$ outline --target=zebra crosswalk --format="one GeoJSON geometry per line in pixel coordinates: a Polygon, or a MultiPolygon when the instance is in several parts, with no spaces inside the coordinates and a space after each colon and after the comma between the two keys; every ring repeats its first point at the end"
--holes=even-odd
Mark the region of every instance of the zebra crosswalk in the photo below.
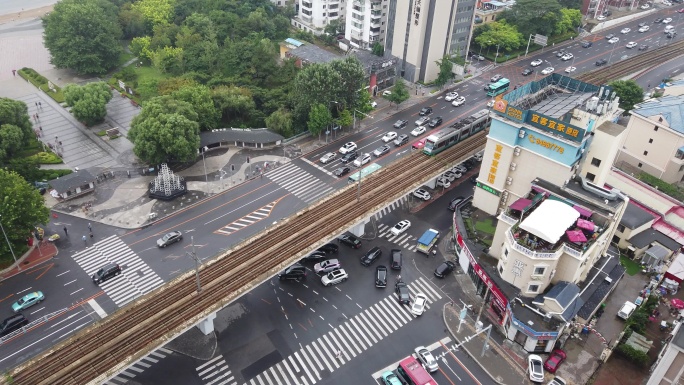
{"type": "MultiPolygon", "coordinates": [[[[274,385],[278,384],[297,385],[312,385],[322,380],[325,372],[332,372],[378,343],[403,326],[415,319],[408,306],[399,304],[396,295],[392,294],[339,325],[286,358],[248,381],[248,385],[274,385]]],[[[427,279],[422,277],[408,284],[412,297],[421,292],[426,295],[428,299],[427,309],[442,298],[439,292],[427,279]]]]}
{"type": "Polygon", "coordinates": [[[151,291],[165,282],[118,237],[114,235],[97,242],[84,250],[72,256],[72,257],[87,274],[91,276],[104,265],[108,263],[118,263],[123,273],[100,284],[100,288],[114,301],[117,306],[121,307],[138,297],[151,291]]]}
{"type": "Polygon", "coordinates": [[[417,238],[405,232],[405,233],[396,236],[390,232],[392,227],[382,223],[378,223],[378,238],[384,238],[393,243],[397,245],[410,251],[415,251],[417,244],[417,238]]]}
{"type": "Polygon", "coordinates": [[[297,197],[308,203],[313,201],[333,190],[333,188],[291,162],[270,171],[264,175],[285,189],[297,197]]]}
{"type": "Polygon", "coordinates": [[[237,384],[234,377],[222,355],[219,355],[196,368],[197,374],[205,385],[229,385],[237,384]]]}
{"type": "Polygon", "coordinates": [[[144,372],[147,369],[154,364],[158,363],[160,360],[165,358],[173,352],[165,348],[159,348],[128,367],[113,378],[103,383],[103,385],[122,385],[127,383],[137,376],[144,372]]]}
{"type": "Polygon", "coordinates": [[[215,231],[215,233],[229,235],[240,230],[245,227],[249,226],[264,219],[269,217],[273,209],[279,200],[270,203],[235,221],[215,231]]]}
{"type": "Polygon", "coordinates": [[[382,218],[382,217],[399,208],[407,202],[408,202],[408,198],[407,196],[403,196],[390,204],[376,213],[374,215],[375,219],[378,220],[382,218]]]}

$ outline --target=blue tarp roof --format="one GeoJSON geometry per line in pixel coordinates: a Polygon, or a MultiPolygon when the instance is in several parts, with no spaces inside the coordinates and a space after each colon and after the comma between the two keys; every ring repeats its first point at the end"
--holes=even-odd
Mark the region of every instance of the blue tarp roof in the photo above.
{"type": "Polygon", "coordinates": [[[429,244],[432,240],[438,233],[437,231],[430,229],[423,234],[418,241],[418,243],[423,244],[429,244]]]}
{"type": "Polygon", "coordinates": [[[305,44],[295,39],[291,38],[288,38],[284,40],[289,44],[291,44],[297,47],[298,47],[305,44]]]}

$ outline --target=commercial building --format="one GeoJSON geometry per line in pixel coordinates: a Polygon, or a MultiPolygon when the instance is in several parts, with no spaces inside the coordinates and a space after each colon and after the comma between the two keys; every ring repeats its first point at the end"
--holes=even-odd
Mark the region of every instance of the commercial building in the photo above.
{"type": "Polygon", "coordinates": [[[297,28],[313,33],[317,35],[323,33],[323,29],[333,20],[339,20],[344,18],[345,12],[345,0],[295,0],[295,17],[291,20],[291,24],[297,28]]]}
{"type": "Polygon", "coordinates": [[[475,24],[487,23],[492,22],[497,20],[498,15],[506,9],[515,2],[506,0],[502,1],[490,0],[479,0],[476,7],[475,12],[475,24]]]}

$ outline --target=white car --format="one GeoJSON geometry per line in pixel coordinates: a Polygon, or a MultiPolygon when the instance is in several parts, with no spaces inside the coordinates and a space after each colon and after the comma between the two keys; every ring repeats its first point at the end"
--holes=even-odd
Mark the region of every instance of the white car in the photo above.
{"type": "Polygon", "coordinates": [[[541,65],[543,62],[543,60],[541,59],[537,59],[533,61],[532,61],[530,65],[534,67],[541,65]]]}
{"type": "Polygon", "coordinates": [[[389,90],[384,90],[382,94],[384,96],[388,96],[392,94],[393,93],[389,90]]]}
{"type": "Polygon", "coordinates": [[[330,272],[322,277],[321,281],[324,286],[329,286],[343,282],[348,279],[348,275],[344,269],[335,270],[330,272]]]}
{"type": "Polygon", "coordinates": [[[378,104],[376,103],[378,102],[372,101],[370,104],[372,108],[377,108],[378,104]]]}
{"type": "Polygon", "coordinates": [[[599,22],[600,21],[606,20],[606,16],[602,15],[601,15],[596,18],[599,22]]]}
{"type": "Polygon", "coordinates": [[[576,67],[572,66],[568,67],[565,70],[566,73],[571,73],[575,71],[576,71],[576,67]]]}
{"type": "Polygon", "coordinates": [[[643,26],[639,28],[638,32],[642,33],[645,32],[649,31],[650,29],[650,27],[646,25],[647,26],[643,26]]]}
{"type": "Polygon", "coordinates": [[[495,100],[493,99],[491,100],[487,103],[487,107],[490,108],[492,108],[495,102],[495,100]]]}
{"type": "Polygon", "coordinates": [[[460,96],[453,101],[452,102],[452,106],[458,107],[464,104],[466,99],[465,98],[464,96],[460,96]]]}
{"type": "Polygon", "coordinates": [[[462,173],[466,173],[468,169],[463,164],[459,164],[453,167],[452,167],[451,171],[454,172],[462,173]]]}
{"type": "Polygon", "coordinates": [[[556,376],[547,384],[550,385],[566,385],[567,383],[563,378],[556,376]]]}
{"type": "Polygon", "coordinates": [[[320,158],[320,162],[324,164],[326,164],[332,161],[336,158],[336,153],[330,152],[328,153],[327,153],[320,158]]]}
{"type": "Polygon", "coordinates": [[[632,31],[631,30],[630,28],[623,28],[621,31],[622,34],[626,34],[632,31]]]}
{"type": "Polygon", "coordinates": [[[663,5],[668,6],[672,6],[672,3],[669,1],[666,0],[662,2],[663,5]]]}
{"type": "Polygon", "coordinates": [[[382,138],[383,142],[387,143],[397,138],[398,134],[396,132],[390,131],[391,132],[387,132],[382,138]]]}
{"type": "Polygon", "coordinates": [[[392,227],[390,231],[393,235],[398,236],[404,233],[411,226],[411,222],[408,220],[403,220],[399,222],[393,227],[392,227]]]}
{"type": "Polygon", "coordinates": [[[528,367],[529,377],[531,381],[536,382],[544,382],[544,377],[543,362],[541,357],[537,355],[532,354],[528,356],[528,367]]]}
{"type": "Polygon", "coordinates": [[[411,135],[414,136],[418,136],[426,132],[426,130],[425,126],[421,125],[411,131],[411,135]]]}
{"type": "Polygon", "coordinates": [[[415,295],[413,303],[410,310],[412,314],[416,315],[414,316],[419,316],[423,314],[425,310],[425,307],[427,303],[427,298],[423,293],[419,293],[415,295]]]}
{"type": "Polygon", "coordinates": [[[452,101],[458,97],[458,93],[456,92],[451,92],[447,94],[446,93],[445,99],[447,102],[451,102],[452,101]]]}
{"type": "Polygon", "coordinates": [[[368,163],[371,159],[371,155],[368,153],[364,153],[364,154],[360,156],[355,160],[354,159],[353,165],[356,167],[360,167],[368,163]]]}
{"type": "Polygon", "coordinates": [[[650,5],[646,3],[647,4],[643,4],[640,8],[643,10],[646,10],[650,8],[650,5]]]}
{"type": "Polygon", "coordinates": [[[431,196],[426,190],[422,189],[418,189],[413,192],[413,196],[414,196],[425,201],[427,201],[431,199],[431,196]]]}
{"type": "Polygon", "coordinates": [[[541,73],[545,75],[549,74],[554,72],[555,69],[552,67],[548,67],[543,70],[542,71],[541,73]]]}
{"type": "Polygon", "coordinates": [[[619,42],[619,38],[615,37],[614,37],[608,40],[609,45],[610,44],[614,44],[618,42],[619,42]]]}
{"type": "Polygon", "coordinates": [[[672,18],[666,18],[661,22],[664,24],[668,24],[672,22],[672,18]]]}
{"type": "Polygon", "coordinates": [[[357,147],[356,143],[352,142],[347,142],[341,147],[339,151],[342,154],[346,154],[354,151],[358,148],[357,147]]]}
{"type": "Polygon", "coordinates": [[[635,42],[630,42],[626,44],[626,48],[630,49],[636,47],[637,45],[637,43],[635,42]]]}
{"type": "Polygon", "coordinates": [[[436,179],[436,187],[440,187],[449,188],[450,186],[450,181],[446,178],[442,176],[436,179]]]}
{"type": "Polygon", "coordinates": [[[571,60],[574,56],[574,55],[570,53],[568,53],[564,54],[561,58],[561,60],[566,61],[571,60]]]}
{"type": "Polygon", "coordinates": [[[438,370],[438,363],[434,357],[426,347],[422,346],[418,346],[414,351],[418,359],[429,372],[432,373],[438,370]]]}
{"type": "Polygon", "coordinates": [[[415,125],[420,127],[421,126],[426,124],[430,121],[430,117],[428,116],[423,116],[421,117],[415,121],[415,125]]]}

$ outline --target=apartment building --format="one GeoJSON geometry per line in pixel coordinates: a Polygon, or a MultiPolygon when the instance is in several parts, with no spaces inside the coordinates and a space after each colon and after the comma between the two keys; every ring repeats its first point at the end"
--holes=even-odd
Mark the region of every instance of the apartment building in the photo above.
{"type": "Polygon", "coordinates": [[[297,28],[311,32],[317,35],[323,33],[323,29],[333,20],[337,20],[344,19],[345,11],[345,0],[296,0],[295,7],[295,17],[291,20],[291,24],[297,28]]]}
{"type": "Polygon", "coordinates": [[[387,19],[389,0],[352,0],[347,7],[345,30],[345,38],[353,48],[369,50],[377,43],[383,46],[387,27],[387,19]]]}

